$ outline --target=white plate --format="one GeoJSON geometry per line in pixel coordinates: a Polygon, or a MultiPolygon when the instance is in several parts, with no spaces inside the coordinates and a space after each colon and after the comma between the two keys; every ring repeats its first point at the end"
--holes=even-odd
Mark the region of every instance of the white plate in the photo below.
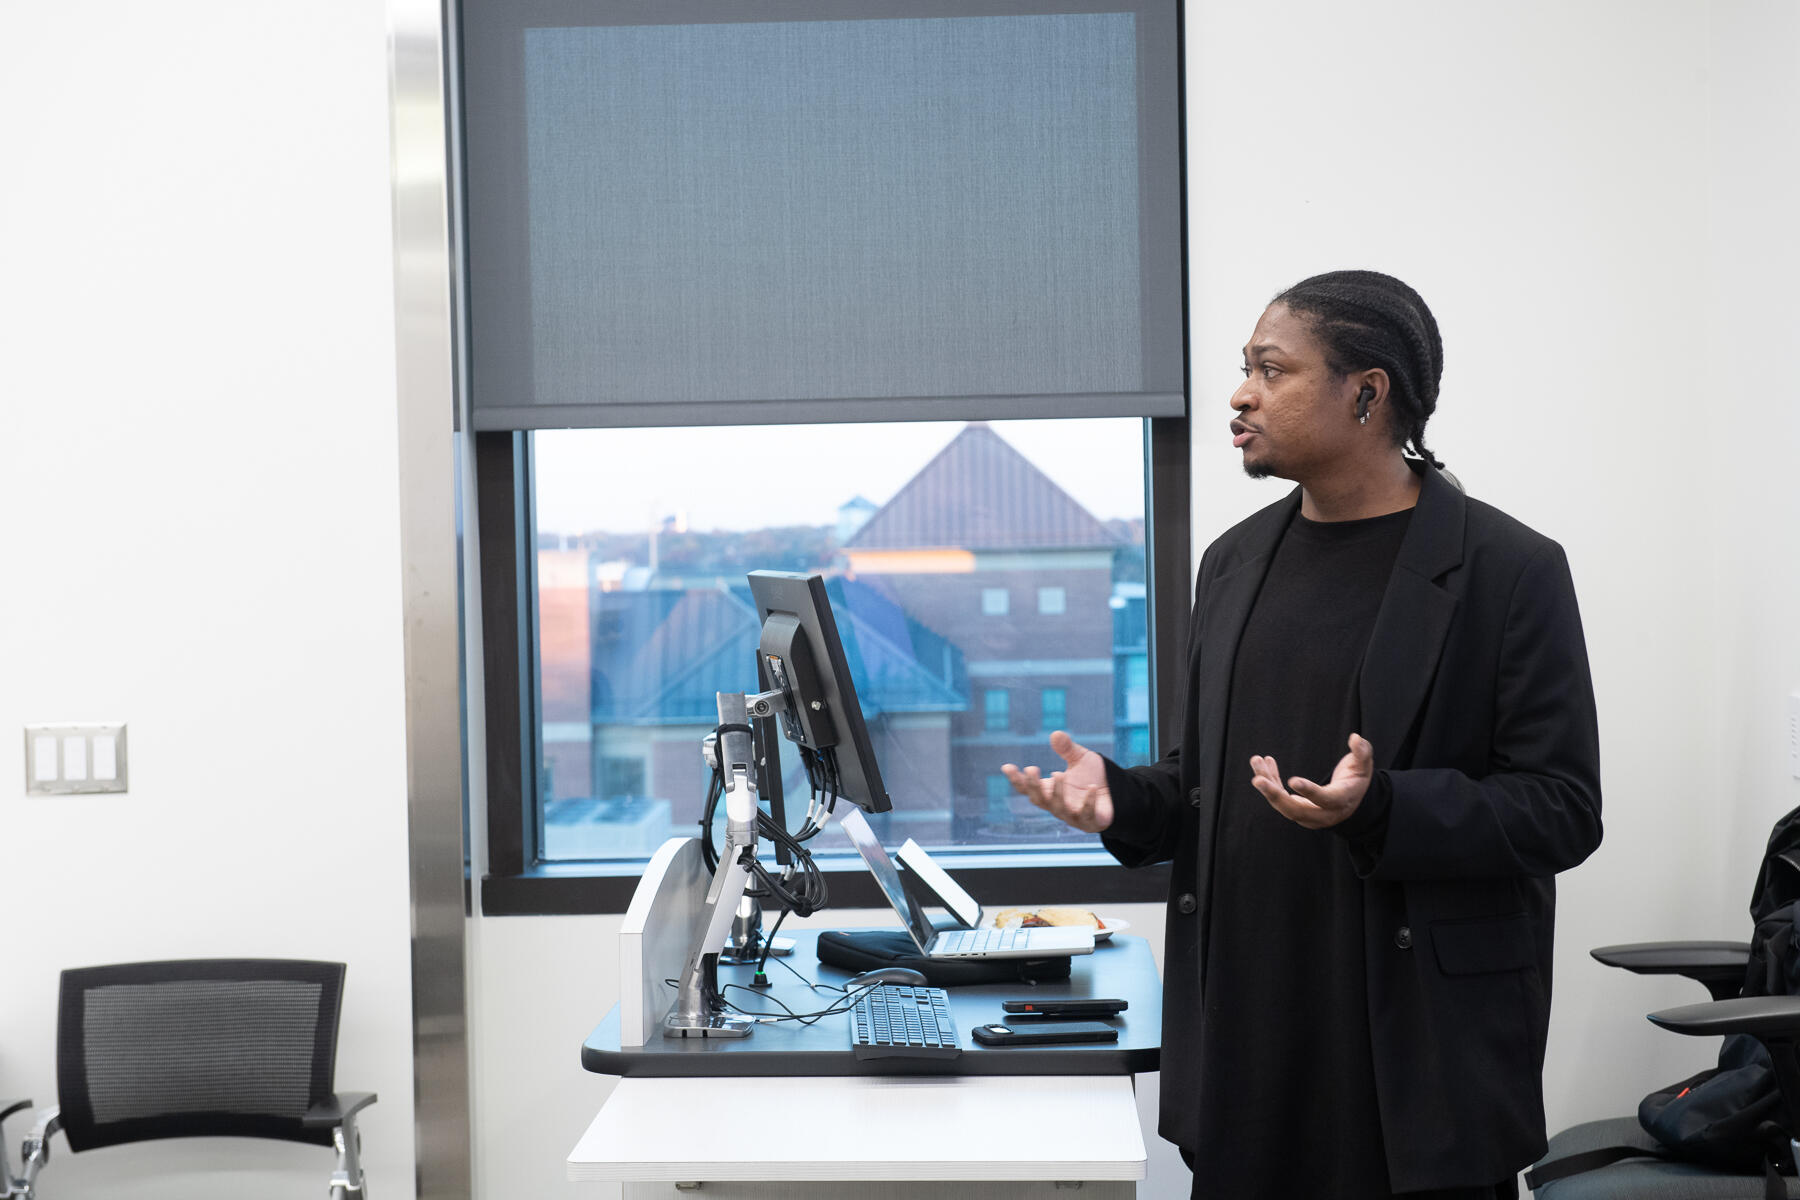
{"type": "MultiPolygon", "coordinates": [[[[1121,932],[1130,928],[1130,922],[1121,918],[1110,917],[1099,914],[1095,914],[1103,924],[1104,928],[1096,930],[1094,938],[1096,944],[1104,943],[1110,939],[1115,932],[1121,932]]],[[[983,921],[983,927],[996,928],[993,918],[989,917],[983,921]]]]}
{"type": "Polygon", "coordinates": [[[1097,914],[1105,927],[1095,932],[1095,943],[1102,943],[1108,941],[1114,933],[1130,929],[1130,922],[1122,919],[1097,914]]]}

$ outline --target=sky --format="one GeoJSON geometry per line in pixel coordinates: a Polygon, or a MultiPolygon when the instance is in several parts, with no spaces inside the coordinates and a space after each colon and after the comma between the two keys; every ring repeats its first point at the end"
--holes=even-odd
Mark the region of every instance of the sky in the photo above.
{"type": "MultiPolygon", "coordinates": [[[[573,430],[545,431],[534,434],[538,529],[560,533],[642,530],[670,515],[685,512],[688,528],[701,531],[835,523],[838,506],[858,495],[882,505],[961,430],[963,422],[573,430]]],[[[1132,417],[1086,420],[997,421],[991,427],[1099,519],[1143,516],[1143,422],[1132,417]]]]}

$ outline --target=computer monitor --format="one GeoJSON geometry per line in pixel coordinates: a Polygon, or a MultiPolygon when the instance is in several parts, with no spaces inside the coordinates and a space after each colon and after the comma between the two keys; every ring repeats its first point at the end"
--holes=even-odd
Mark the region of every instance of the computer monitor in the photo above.
{"type": "Polygon", "coordinates": [[[872,814],[890,811],[891,803],[883,784],[823,580],[819,575],[755,570],[747,577],[760,620],[759,663],[766,688],[780,687],[789,693],[789,706],[779,717],[783,735],[819,757],[832,793],[872,814]]]}

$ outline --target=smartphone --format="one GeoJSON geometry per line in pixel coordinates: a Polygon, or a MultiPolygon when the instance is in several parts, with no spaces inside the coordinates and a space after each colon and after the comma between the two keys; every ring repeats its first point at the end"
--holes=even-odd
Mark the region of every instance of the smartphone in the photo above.
{"type": "Polygon", "coordinates": [[[1109,1018],[1128,1008],[1128,1002],[1122,999],[1084,998],[1071,998],[1052,1000],[1008,1000],[1002,1002],[1002,1011],[1011,1016],[1057,1019],[1066,1018],[1109,1018]]]}
{"type": "Polygon", "coordinates": [[[1097,1021],[1071,1021],[1057,1022],[1037,1021],[1020,1026],[992,1023],[975,1026],[972,1030],[973,1040],[984,1046],[1035,1046],[1061,1044],[1109,1042],[1117,1041],[1119,1031],[1116,1027],[1097,1021]]]}

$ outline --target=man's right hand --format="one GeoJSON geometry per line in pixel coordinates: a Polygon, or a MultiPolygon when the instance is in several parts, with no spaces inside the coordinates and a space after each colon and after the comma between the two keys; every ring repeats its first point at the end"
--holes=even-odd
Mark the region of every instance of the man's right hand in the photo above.
{"type": "Polygon", "coordinates": [[[1075,828],[1090,833],[1101,833],[1110,826],[1114,817],[1112,800],[1106,784],[1105,767],[1101,756],[1075,743],[1066,732],[1059,730],[1051,735],[1050,746],[1064,761],[1067,769],[1055,772],[1046,780],[1037,766],[1028,766],[1022,770],[1013,763],[1003,764],[1002,771],[1017,792],[1027,797],[1035,805],[1075,828]]]}

